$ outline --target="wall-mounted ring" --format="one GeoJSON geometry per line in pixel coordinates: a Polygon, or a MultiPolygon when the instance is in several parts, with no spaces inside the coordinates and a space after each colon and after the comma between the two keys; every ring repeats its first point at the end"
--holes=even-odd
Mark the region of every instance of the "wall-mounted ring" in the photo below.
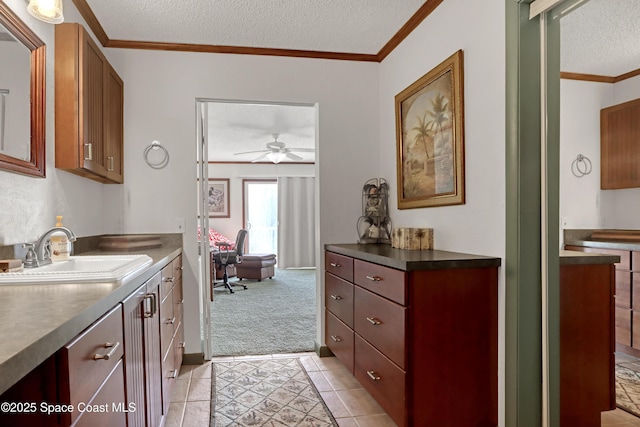
{"type": "Polygon", "coordinates": [[[169,160],[169,154],[167,150],[157,141],[153,141],[149,146],[145,148],[143,155],[146,162],[151,168],[158,169],[162,169],[168,164],[169,160]]]}
{"type": "Polygon", "coordinates": [[[571,170],[574,176],[580,178],[591,173],[592,169],[592,165],[591,160],[581,154],[578,154],[577,158],[572,161],[571,170]]]}

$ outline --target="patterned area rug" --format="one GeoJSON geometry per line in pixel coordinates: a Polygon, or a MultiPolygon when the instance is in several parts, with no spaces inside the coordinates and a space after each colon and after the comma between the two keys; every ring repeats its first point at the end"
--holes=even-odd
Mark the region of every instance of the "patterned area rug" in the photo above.
{"type": "Polygon", "coordinates": [[[618,407],[637,416],[640,416],[640,373],[620,365],[616,365],[616,403],[618,407]]]}
{"type": "Polygon", "coordinates": [[[236,426],[241,427],[267,426],[272,427],[322,427],[337,426],[336,422],[325,405],[315,387],[297,358],[284,358],[227,362],[215,362],[212,366],[212,395],[210,427],[236,426]]]}

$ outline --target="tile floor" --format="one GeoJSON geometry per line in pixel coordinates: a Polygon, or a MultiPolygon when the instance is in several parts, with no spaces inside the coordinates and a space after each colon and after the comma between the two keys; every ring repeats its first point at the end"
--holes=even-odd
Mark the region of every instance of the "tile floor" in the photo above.
{"type": "MultiPolygon", "coordinates": [[[[640,427],[640,418],[630,414],[620,409],[615,410],[602,413],[601,422],[602,427],[608,427],[612,426],[619,427],[640,427]]],[[[616,363],[620,364],[636,371],[640,371],[640,359],[622,353],[616,352],[616,363]]]]}
{"type": "MultiPolygon", "coordinates": [[[[334,357],[320,358],[314,353],[296,353],[260,356],[224,357],[214,358],[213,361],[224,361],[246,359],[258,359],[284,357],[300,357],[302,363],[340,427],[395,427],[396,425],[376,402],[360,385],[348,371],[334,357]]],[[[178,378],[164,427],[209,427],[210,410],[211,364],[207,362],[201,366],[183,365],[178,378]]]]}

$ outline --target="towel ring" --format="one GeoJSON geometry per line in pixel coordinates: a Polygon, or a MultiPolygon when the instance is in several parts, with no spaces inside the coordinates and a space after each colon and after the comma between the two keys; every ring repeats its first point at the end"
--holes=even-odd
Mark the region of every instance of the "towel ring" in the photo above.
{"type": "Polygon", "coordinates": [[[145,148],[143,155],[146,162],[151,168],[157,169],[161,169],[165,167],[169,161],[169,154],[167,150],[157,141],[153,141],[149,146],[145,148]]]}
{"type": "Polygon", "coordinates": [[[591,173],[592,169],[592,165],[591,160],[581,154],[578,154],[577,158],[572,161],[571,170],[574,176],[580,178],[591,173]]]}

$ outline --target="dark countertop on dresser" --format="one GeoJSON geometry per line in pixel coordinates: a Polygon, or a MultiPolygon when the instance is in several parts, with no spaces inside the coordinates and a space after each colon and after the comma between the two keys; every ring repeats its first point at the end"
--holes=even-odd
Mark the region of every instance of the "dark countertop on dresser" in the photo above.
{"type": "Polygon", "coordinates": [[[501,258],[436,250],[408,250],[393,248],[387,244],[326,244],[325,249],[329,251],[393,268],[405,271],[427,270],[435,269],[470,268],[495,267],[501,266],[501,258]]]}
{"type": "Polygon", "coordinates": [[[593,253],[589,253],[567,250],[560,250],[560,265],[582,265],[605,264],[611,264],[620,262],[620,257],[616,255],[609,255],[593,253]]]}
{"type": "MultiPolygon", "coordinates": [[[[146,270],[136,276],[117,283],[85,283],[63,284],[21,285],[0,285],[0,343],[0,394],[5,391],[125,298],[182,252],[182,246],[175,242],[164,242],[162,247],[137,251],[125,252],[129,254],[145,254],[151,257],[154,262],[146,270]]],[[[113,254],[114,252],[91,251],[80,255],[113,254]]]]}
{"type": "Polygon", "coordinates": [[[610,249],[614,249],[628,251],[640,251],[640,242],[636,241],[625,241],[621,240],[617,241],[611,240],[593,240],[590,235],[596,230],[588,229],[569,229],[564,231],[564,245],[581,246],[587,246],[595,248],[610,249]]]}

